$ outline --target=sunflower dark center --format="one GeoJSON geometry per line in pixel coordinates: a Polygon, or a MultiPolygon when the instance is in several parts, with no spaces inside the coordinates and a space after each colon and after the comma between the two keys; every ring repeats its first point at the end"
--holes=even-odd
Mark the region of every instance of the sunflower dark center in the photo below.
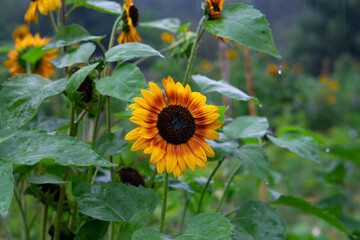
{"type": "Polygon", "coordinates": [[[170,105],[162,110],[158,116],[157,127],[162,138],[167,142],[172,144],[179,145],[188,142],[195,133],[195,127],[196,127],[194,118],[191,114],[188,109],[179,105],[170,105]]]}
{"type": "Polygon", "coordinates": [[[132,5],[131,7],[130,5],[129,11],[129,15],[132,20],[133,26],[136,27],[138,23],[139,18],[138,9],[136,7],[132,5]]]}
{"type": "Polygon", "coordinates": [[[215,12],[220,12],[220,9],[218,3],[212,3],[213,8],[215,12]]]}

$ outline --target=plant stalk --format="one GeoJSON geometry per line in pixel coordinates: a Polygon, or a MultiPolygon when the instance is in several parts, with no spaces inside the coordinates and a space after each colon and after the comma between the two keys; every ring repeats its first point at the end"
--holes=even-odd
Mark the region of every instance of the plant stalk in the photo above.
{"type": "Polygon", "coordinates": [[[25,232],[26,240],[30,240],[30,229],[29,229],[25,213],[18,195],[15,189],[14,188],[14,193],[15,199],[19,207],[22,218],[23,219],[24,227],[25,232]]]}
{"type": "Polygon", "coordinates": [[[8,228],[4,219],[2,215],[0,213],[0,224],[1,222],[0,226],[1,226],[3,230],[3,234],[4,234],[6,239],[11,240],[12,240],[12,237],[8,228]]]}
{"type": "Polygon", "coordinates": [[[220,201],[217,207],[216,212],[220,211],[220,209],[225,199],[227,193],[231,184],[231,183],[239,170],[241,169],[242,165],[241,163],[232,173],[227,183],[224,191],[220,201]]]}
{"type": "Polygon", "coordinates": [[[161,212],[160,225],[159,232],[162,233],[164,232],[165,222],[166,211],[167,201],[168,185],[169,179],[169,175],[165,169],[164,180],[164,185],[163,192],[162,205],[161,212]]]}
{"type": "Polygon", "coordinates": [[[184,87],[188,82],[188,78],[190,74],[195,56],[197,48],[200,42],[202,36],[204,32],[204,30],[202,30],[202,24],[205,18],[204,16],[200,19],[196,34],[195,40],[191,50],[191,52],[187,67],[183,82],[184,87]]]}
{"type": "MultiPolygon", "coordinates": [[[[58,206],[57,213],[55,221],[55,225],[54,240],[60,240],[60,227],[63,210],[64,205],[66,188],[65,184],[62,184],[60,190],[60,194],[58,206]]],[[[66,181],[68,176],[69,171],[69,167],[67,165],[64,169],[63,181],[66,181]]]]}
{"type": "Polygon", "coordinates": [[[184,227],[185,221],[188,205],[190,201],[190,199],[187,192],[186,194],[185,192],[185,201],[183,210],[180,224],[180,231],[179,229],[180,233],[182,231],[184,227]]]}
{"type": "Polygon", "coordinates": [[[52,11],[50,11],[48,15],[49,20],[53,31],[55,35],[56,33],[57,35],[58,29],[58,28],[55,23],[54,17],[52,11]]]}
{"type": "Polygon", "coordinates": [[[199,214],[201,211],[201,209],[204,197],[208,187],[213,177],[217,171],[224,160],[225,159],[220,159],[222,160],[219,160],[217,165],[209,177],[205,185],[201,194],[199,202],[198,207],[196,214],[199,214]]]}
{"type": "Polygon", "coordinates": [[[41,240],[46,240],[46,236],[47,224],[48,210],[48,206],[46,203],[45,206],[43,210],[42,223],[42,229],[41,236],[41,240]]]}
{"type": "Polygon", "coordinates": [[[155,178],[157,174],[157,171],[156,166],[155,168],[148,183],[147,184],[146,183],[147,187],[152,188],[153,183],[154,183],[155,178]]]}

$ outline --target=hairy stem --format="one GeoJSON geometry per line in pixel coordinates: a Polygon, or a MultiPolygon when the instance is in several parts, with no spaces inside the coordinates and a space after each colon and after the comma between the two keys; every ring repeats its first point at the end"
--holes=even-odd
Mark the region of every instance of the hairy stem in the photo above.
{"type": "Polygon", "coordinates": [[[190,74],[195,56],[197,48],[200,42],[202,36],[204,32],[204,30],[202,30],[202,24],[205,18],[206,17],[202,17],[200,20],[197,30],[195,40],[191,50],[191,52],[188,63],[185,75],[183,81],[183,85],[185,86],[188,82],[188,78],[190,74]]]}
{"type": "Polygon", "coordinates": [[[222,160],[219,160],[217,165],[209,177],[205,185],[201,194],[200,199],[198,204],[198,208],[196,214],[199,214],[201,211],[201,209],[204,197],[208,187],[213,177],[217,171],[224,160],[225,159],[220,159],[222,160]]]}
{"type": "Polygon", "coordinates": [[[232,173],[227,183],[224,191],[220,201],[217,207],[216,212],[220,211],[220,209],[226,197],[226,195],[228,191],[231,184],[231,183],[239,170],[241,169],[242,165],[241,163],[232,173]]]}
{"type": "Polygon", "coordinates": [[[159,232],[162,233],[164,232],[165,222],[166,211],[167,201],[168,185],[169,179],[169,175],[165,169],[164,180],[164,185],[163,192],[162,205],[161,212],[160,225],[159,232]]]}

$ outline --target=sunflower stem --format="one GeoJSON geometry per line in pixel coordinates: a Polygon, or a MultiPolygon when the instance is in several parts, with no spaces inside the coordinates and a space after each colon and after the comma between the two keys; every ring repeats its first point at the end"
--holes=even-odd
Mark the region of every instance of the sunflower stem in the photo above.
{"type": "Polygon", "coordinates": [[[108,50],[113,46],[114,42],[115,35],[117,26],[122,18],[122,15],[118,15],[120,16],[115,20],[112,30],[109,43],[108,48],[108,50]]]}
{"type": "Polygon", "coordinates": [[[161,212],[160,225],[159,232],[162,233],[164,232],[165,222],[166,211],[167,201],[168,185],[169,179],[169,175],[165,169],[164,182],[164,187],[163,191],[162,206],[161,212]]]}
{"type": "Polygon", "coordinates": [[[21,215],[23,220],[24,228],[25,232],[26,240],[30,240],[30,229],[29,229],[26,217],[25,212],[19,197],[15,189],[14,188],[14,193],[15,199],[19,207],[21,215]]]}
{"type": "Polygon", "coordinates": [[[46,240],[46,234],[47,222],[48,210],[48,206],[46,203],[45,206],[43,210],[42,223],[42,229],[41,236],[41,240],[46,240]]]}
{"type": "Polygon", "coordinates": [[[190,203],[190,197],[189,199],[188,193],[186,193],[184,194],[185,200],[184,206],[183,210],[180,224],[180,231],[179,229],[180,233],[182,231],[184,227],[185,221],[188,205],[189,201],[190,203]]]}
{"type": "MultiPolygon", "coordinates": [[[[60,189],[60,194],[58,206],[57,213],[55,221],[54,240],[59,240],[60,238],[60,227],[63,210],[65,198],[65,193],[66,187],[63,183],[60,189]]],[[[64,168],[63,181],[67,181],[67,179],[69,171],[69,167],[67,166],[64,168]]]]}
{"type": "Polygon", "coordinates": [[[242,164],[239,164],[237,168],[233,171],[227,183],[224,191],[220,201],[217,207],[216,212],[220,211],[220,209],[225,199],[227,193],[231,184],[231,183],[239,170],[242,168],[242,164]]]}
{"type": "Polygon", "coordinates": [[[32,72],[31,67],[31,63],[28,61],[26,61],[26,72],[27,74],[31,74],[32,72]]]}
{"type": "Polygon", "coordinates": [[[204,15],[200,20],[197,30],[195,40],[191,50],[191,52],[187,67],[185,75],[183,80],[183,84],[185,87],[188,82],[188,78],[190,74],[195,56],[197,48],[200,42],[202,36],[204,32],[204,30],[202,30],[202,24],[205,18],[204,15]]]}
{"type": "Polygon", "coordinates": [[[209,177],[205,185],[201,194],[200,199],[198,204],[198,208],[196,214],[199,214],[201,211],[201,209],[204,197],[208,187],[213,177],[217,171],[224,160],[225,159],[220,159],[222,160],[219,160],[217,165],[209,177]]]}
{"type": "Polygon", "coordinates": [[[54,17],[52,11],[50,11],[48,15],[49,20],[53,31],[55,35],[56,33],[57,35],[58,29],[58,28],[55,23],[54,17]]]}

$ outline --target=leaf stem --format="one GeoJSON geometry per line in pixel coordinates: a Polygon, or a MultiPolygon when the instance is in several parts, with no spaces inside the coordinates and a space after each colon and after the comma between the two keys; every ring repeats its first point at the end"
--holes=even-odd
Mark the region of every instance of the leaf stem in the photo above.
{"type": "Polygon", "coordinates": [[[42,223],[42,225],[41,240],[46,240],[46,234],[47,224],[48,210],[48,206],[46,203],[43,210],[42,223]]]}
{"type": "Polygon", "coordinates": [[[53,13],[51,10],[48,15],[49,20],[53,31],[55,35],[56,33],[57,35],[58,29],[58,27],[56,26],[54,18],[53,13]]]}
{"type": "Polygon", "coordinates": [[[118,15],[120,16],[115,20],[112,30],[109,43],[108,47],[108,51],[113,45],[115,36],[116,28],[122,18],[122,15],[118,15]]]}
{"type": "Polygon", "coordinates": [[[220,209],[225,199],[227,193],[231,184],[231,183],[239,170],[241,169],[243,165],[241,164],[239,164],[235,170],[234,170],[230,176],[230,177],[227,183],[224,191],[220,201],[217,207],[216,212],[220,211],[220,209]]]}
{"type": "MultiPolygon", "coordinates": [[[[65,196],[66,185],[64,184],[62,184],[60,190],[60,194],[58,206],[57,213],[55,221],[55,227],[54,236],[54,240],[59,240],[60,238],[60,227],[64,204],[65,196]]],[[[63,177],[63,181],[66,181],[68,176],[69,171],[69,167],[65,165],[63,177]]]]}
{"type": "Polygon", "coordinates": [[[157,170],[156,167],[155,167],[152,174],[150,179],[148,183],[147,184],[146,183],[147,187],[152,188],[152,186],[154,182],[155,178],[157,174],[157,170]]]}
{"type": "Polygon", "coordinates": [[[169,179],[169,175],[165,169],[164,180],[162,204],[161,215],[160,221],[160,225],[159,232],[162,233],[164,232],[165,222],[166,211],[167,201],[168,185],[169,179]]]}
{"type": "Polygon", "coordinates": [[[190,74],[192,67],[193,63],[197,48],[200,42],[202,36],[205,30],[202,30],[202,24],[205,18],[204,16],[200,19],[196,34],[195,40],[191,50],[191,52],[187,67],[183,82],[184,87],[188,82],[188,78],[190,74]]]}
{"type": "Polygon", "coordinates": [[[20,211],[23,221],[25,230],[26,240],[30,240],[30,229],[29,229],[27,221],[23,207],[18,195],[15,189],[14,188],[14,193],[15,199],[19,207],[20,211]]]}
{"type": "Polygon", "coordinates": [[[199,214],[201,211],[201,209],[204,197],[208,187],[213,177],[217,171],[224,160],[225,159],[220,159],[222,160],[219,160],[217,165],[209,177],[205,185],[201,194],[200,199],[198,204],[198,208],[196,214],[199,214]]]}

